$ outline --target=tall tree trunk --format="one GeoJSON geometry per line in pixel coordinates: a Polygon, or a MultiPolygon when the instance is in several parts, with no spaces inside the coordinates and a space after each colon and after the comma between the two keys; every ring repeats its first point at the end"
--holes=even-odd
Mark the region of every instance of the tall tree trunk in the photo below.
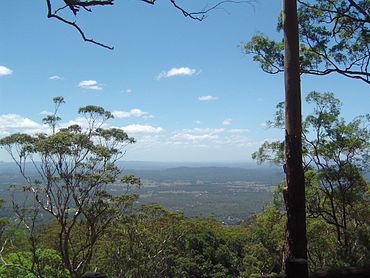
{"type": "Polygon", "coordinates": [[[285,51],[284,64],[285,94],[285,165],[286,185],[284,195],[287,214],[286,258],[285,263],[286,274],[289,278],[294,277],[304,278],[308,277],[307,256],[306,221],[305,206],[304,175],[302,161],[302,146],[301,131],[302,127],[301,110],[300,73],[299,56],[299,41],[297,11],[297,4],[296,0],[283,0],[283,20],[285,51]]]}

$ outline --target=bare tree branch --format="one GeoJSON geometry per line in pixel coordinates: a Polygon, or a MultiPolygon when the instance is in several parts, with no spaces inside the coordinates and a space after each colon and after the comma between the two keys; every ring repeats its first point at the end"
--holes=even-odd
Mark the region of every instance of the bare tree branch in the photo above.
{"type": "MultiPolygon", "coordinates": [[[[110,6],[114,4],[114,0],[87,0],[83,1],[77,0],[63,0],[65,5],[56,9],[53,9],[52,2],[54,0],[46,0],[47,10],[47,18],[54,18],[64,23],[73,27],[80,35],[85,42],[88,42],[110,50],[114,50],[114,47],[97,41],[91,38],[88,38],[83,30],[76,22],[77,21],[70,20],[63,16],[58,13],[68,7],[75,17],[77,15],[81,8],[88,12],[92,12],[92,7],[99,6],[110,6]]],[[[246,3],[250,4],[254,2],[254,0],[236,1],[231,0],[227,0],[221,1],[214,5],[208,8],[205,7],[203,10],[196,12],[189,12],[174,0],[169,0],[176,9],[180,10],[183,15],[190,18],[194,20],[201,21],[205,19],[208,13],[214,10],[219,8],[223,5],[229,3],[238,4],[242,3],[246,3]]],[[[157,0],[140,0],[148,4],[154,5],[157,0]]]]}
{"type": "Polygon", "coordinates": [[[239,4],[242,3],[251,3],[251,1],[233,1],[231,0],[221,1],[214,5],[209,8],[205,8],[201,11],[197,12],[189,12],[177,4],[175,0],[170,0],[174,7],[182,12],[185,17],[188,17],[192,19],[200,21],[204,20],[209,12],[218,8],[224,4],[229,3],[239,4]]]}
{"type": "MultiPolygon", "coordinates": [[[[89,42],[108,49],[112,50],[115,48],[99,42],[98,42],[93,39],[87,38],[84,32],[83,31],[76,22],[68,20],[61,16],[57,14],[60,10],[65,8],[67,6],[65,6],[54,11],[55,12],[52,11],[51,0],[46,0],[47,4],[48,12],[47,16],[49,17],[47,18],[56,18],[56,19],[74,27],[80,34],[84,41],[89,42]]],[[[100,1],[82,2],[74,0],[73,1],[69,0],[67,0],[63,1],[66,2],[68,7],[72,10],[72,12],[76,15],[79,10],[78,7],[78,5],[80,6],[86,8],[90,6],[103,5],[113,5],[113,1],[100,1]],[[69,2],[73,2],[74,4],[69,3],[69,2]],[[90,5],[86,4],[90,2],[90,5]],[[79,3],[77,6],[77,4],[75,3],[79,3]]]]}

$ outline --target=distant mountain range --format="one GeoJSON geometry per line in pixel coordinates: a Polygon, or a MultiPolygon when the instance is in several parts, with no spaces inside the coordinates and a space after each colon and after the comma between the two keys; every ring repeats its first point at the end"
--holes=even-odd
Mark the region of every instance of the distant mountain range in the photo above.
{"type": "MultiPolygon", "coordinates": [[[[267,184],[273,185],[279,182],[283,179],[283,172],[281,168],[277,167],[262,167],[255,164],[248,163],[244,164],[240,163],[199,163],[163,162],[137,162],[130,161],[126,162],[119,162],[118,165],[123,169],[124,173],[132,173],[143,179],[148,179],[158,181],[168,180],[166,181],[182,180],[195,181],[200,180],[212,182],[241,181],[256,181],[267,184]]],[[[0,162],[0,176],[18,176],[19,170],[15,163],[7,162],[0,162]]],[[[33,165],[30,164],[28,168],[30,175],[33,171],[33,165]]]]}

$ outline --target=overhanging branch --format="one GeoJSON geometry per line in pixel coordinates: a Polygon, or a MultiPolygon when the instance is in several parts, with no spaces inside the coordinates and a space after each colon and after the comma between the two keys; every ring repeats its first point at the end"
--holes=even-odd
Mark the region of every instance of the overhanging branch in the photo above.
{"type": "MultiPolygon", "coordinates": [[[[92,7],[97,6],[110,6],[114,4],[114,0],[87,0],[83,1],[79,0],[62,0],[65,4],[64,6],[54,9],[52,5],[53,0],[46,0],[47,10],[47,18],[54,18],[64,23],[73,27],[80,35],[84,41],[98,45],[98,46],[112,50],[115,48],[108,45],[97,41],[93,39],[86,36],[83,30],[76,22],[77,21],[70,20],[63,16],[58,13],[68,7],[74,16],[77,16],[78,12],[80,12],[81,8],[88,12],[92,12],[92,7]]],[[[175,1],[177,0],[169,0],[172,5],[177,9],[180,10],[183,15],[190,18],[194,20],[201,21],[205,19],[208,13],[214,10],[219,8],[223,5],[229,3],[235,4],[246,3],[250,4],[254,2],[254,0],[239,1],[227,0],[221,1],[214,5],[197,12],[189,12],[175,1]]],[[[154,5],[157,0],[139,0],[148,4],[154,5]]]]}
{"type": "Polygon", "coordinates": [[[48,15],[47,13],[48,18],[55,18],[60,21],[66,24],[71,26],[76,29],[83,39],[84,41],[92,43],[104,48],[112,50],[114,49],[114,47],[107,45],[86,37],[85,33],[75,21],[70,21],[63,17],[58,15],[57,13],[68,6],[75,16],[78,12],[80,7],[82,7],[87,11],[91,12],[90,6],[105,5],[113,5],[113,0],[103,1],[88,1],[68,0],[64,0],[67,6],[62,7],[57,9],[58,10],[53,11],[51,3],[51,0],[46,0],[47,5],[48,15]]]}

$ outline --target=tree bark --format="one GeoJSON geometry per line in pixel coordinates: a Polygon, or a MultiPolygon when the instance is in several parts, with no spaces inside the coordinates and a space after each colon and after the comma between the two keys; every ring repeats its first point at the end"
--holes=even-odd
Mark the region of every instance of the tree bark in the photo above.
{"type": "Polygon", "coordinates": [[[297,4],[296,0],[283,0],[283,21],[285,52],[284,61],[285,101],[285,167],[286,184],[284,192],[284,196],[287,214],[287,225],[286,250],[285,269],[287,277],[295,277],[304,278],[308,277],[307,256],[306,221],[305,206],[305,200],[304,177],[302,158],[302,127],[301,104],[300,74],[299,53],[299,41],[297,11],[297,4]]]}

